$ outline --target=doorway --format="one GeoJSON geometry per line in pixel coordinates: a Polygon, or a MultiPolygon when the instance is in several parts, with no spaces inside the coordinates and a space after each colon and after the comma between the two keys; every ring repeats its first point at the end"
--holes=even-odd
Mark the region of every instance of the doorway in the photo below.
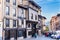
{"type": "Polygon", "coordinates": [[[10,40],[10,30],[5,30],[5,40],[10,40]]]}

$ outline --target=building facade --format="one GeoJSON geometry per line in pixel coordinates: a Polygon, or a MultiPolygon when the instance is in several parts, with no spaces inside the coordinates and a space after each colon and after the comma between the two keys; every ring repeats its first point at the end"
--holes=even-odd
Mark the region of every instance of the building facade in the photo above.
{"type": "Polygon", "coordinates": [[[41,7],[34,2],[35,1],[29,0],[0,0],[0,23],[1,29],[0,27],[1,31],[1,35],[0,33],[1,37],[1,39],[4,40],[19,40],[21,38],[31,37],[33,33],[34,34],[35,33],[38,27],[37,23],[38,25],[38,15],[42,14],[41,13],[41,7]]]}
{"type": "Polygon", "coordinates": [[[15,40],[15,39],[18,40],[20,37],[25,37],[25,34],[23,35],[23,33],[25,32],[25,27],[26,27],[26,21],[25,21],[25,8],[21,6],[21,7],[18,6],[19,5],[19,3],[22,3],[20,2],[21,0],[18,0],[18,1],[17,0],[1,0],[1,6],[0,9],[1,9],[1,12],[0,12],[0,21],[1,21],[1,25],[2,25],[2,38],[3,40],[15,40]],[[19,2],[19,3],[18,3],[19,2]],[[24,29],[24,30],[23,30],[24,29]]]}
{"type": "Polygon", "coordinates": [[[34,1],[30,0],[29,0],[28,5],[29,3],[28,7],[29,6],[27,10],[26,16],[26,20],[27,32],[27,37],[31,37],[35,32],[36,34],[36,31],[38,27],[38,15],[41,14],[41,7],[37,5],[34,1]]]}
{"type": "Polygon", "coordinates": [[[43,16],[42,15],[38,15],[38,27],[39,31],[38,29],[38,35],[39,35],[43,34],[41,33],[43,28],[43,21],[42,20],[43,16]]]}
{"type": "Polygon", "coordinates": [[[56,29],[58,23],[57,16],[53,16],[50,21],[50,28],[53,33],[54,31],[55,33],[56,29]]]}
{"type": "Polygon", "coordinates": [[[52,17],[50,23],[50,27],[52,32],[57,31],[55,30],[60,30],[60,14],[56,14],[58,15],[52,17]]]}
{"type": "Polygon", "coordinates": [[[60,14],[57,14],[57,20],[56,27],[57,25],[56,30],[60,30],[60,14]]]}

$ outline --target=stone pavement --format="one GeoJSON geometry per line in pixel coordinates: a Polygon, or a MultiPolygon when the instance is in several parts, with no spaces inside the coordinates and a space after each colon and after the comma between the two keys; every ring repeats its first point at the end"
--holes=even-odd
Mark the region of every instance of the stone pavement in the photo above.
{"type": "Polygon", "coordinates": [[[41,36],[36,37],[38,38],[26,38],[23,40],[55,40],[57,39],[53,39],[49,37],[41,36]]]}

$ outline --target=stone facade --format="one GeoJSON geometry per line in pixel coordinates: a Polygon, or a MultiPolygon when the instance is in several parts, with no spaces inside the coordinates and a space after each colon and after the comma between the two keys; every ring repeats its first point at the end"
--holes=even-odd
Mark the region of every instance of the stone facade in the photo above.
{"type": "Polygon", "coordinates": [[[36,30],[34,31],[36,32],[37,27],[38,29],[37,23],[38,25],[38,15],[42,14],[41,13],[41,7],[34,2],[35,1],[25,0],[0,0],[0,6],[1,4],[0,11],[0,23],[1,25],[2,31],[1,35],[3,32],[2,39],[3,40],[19,40],[21,38],[31,37],[32,35],[32,31],[36,30]]]}

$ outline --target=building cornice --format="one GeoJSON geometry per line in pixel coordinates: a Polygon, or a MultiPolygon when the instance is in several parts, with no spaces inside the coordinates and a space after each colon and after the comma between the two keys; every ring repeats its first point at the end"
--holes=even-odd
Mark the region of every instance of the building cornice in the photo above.
{"type": "Polygon", "coordinates": [[[38,8],[41,9],[41,8],[37,3],[32,0],[29,0],[30,4],[31,3],[38,8]]]}

